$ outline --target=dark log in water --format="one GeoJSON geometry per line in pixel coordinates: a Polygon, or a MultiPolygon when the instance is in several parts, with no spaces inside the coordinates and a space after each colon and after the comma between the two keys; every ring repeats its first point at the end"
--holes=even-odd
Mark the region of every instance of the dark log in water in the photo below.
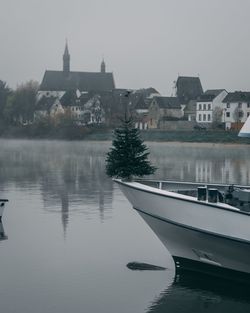
{"type": "Polygon", "coordinates": [[[157,271],[162,270],[166,270],[166,268],[164,267],[154,265],[146,263],[135,262],[131,262],[127,264],[127,267],[132,270],[141,270],[139,271],[146,270],[153,270],[157,271]]]}

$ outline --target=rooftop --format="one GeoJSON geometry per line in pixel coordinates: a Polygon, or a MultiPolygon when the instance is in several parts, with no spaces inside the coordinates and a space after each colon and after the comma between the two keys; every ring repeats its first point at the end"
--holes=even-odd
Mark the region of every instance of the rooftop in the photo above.
{"type": "Polygon", "coordinates": [[[56,71],[46,70],[40,88],[41,91],[63,91],[70,90],[74,89],[74,90],[78,89],[81,91],[89,91],[93,90],[102,91],[107,91],[111,90],[115,88],[114,78],[113,77],[113,73],[89,72],[69,72],[68,74],[62,71],[56,71]]]}
{"type": "Polygon", "coordinates": [[[154,97],[154,99],[158,104],[160,108],[164,108],[175,109],[173,108],[179,109],[181,108],[179,99],[176,97],[165,97],[159,96],[161,97],[154,97]]]}
{"type": "Polygon", "coordinates": [[[194,100],[198,98],[199,96],[203,94],[203,89],[199,77],[198,77],[179,76],[177,80],[176,85],[177,90],[176,92],[177,96],[181,102],[183,104],[187,104],[190,100],[194,100]]]}
{"type": "Polygon", "coordinates": [[[224,103],[231,102],[250,102],[250,92],[240,91],[236,91],[234,92],[230,92],[223,100],[224,103]]]}

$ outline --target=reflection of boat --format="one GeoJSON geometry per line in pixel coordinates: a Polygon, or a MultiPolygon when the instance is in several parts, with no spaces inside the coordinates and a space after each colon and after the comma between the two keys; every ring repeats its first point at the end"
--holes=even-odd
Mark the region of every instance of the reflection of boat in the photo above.
{"type": "Polygon", "coordinates": [[[0,222],[0,241],[3,240],[9,239],[8,238],[5,234],[2,222],[0,222]]]}
{"type": "Polygon", "coordinates": [[[6,199],[0,199],[0,221],[1,221],[3,213],[4,207],[6,202],[8,202],[8,200],[6,199]]]}
{"type": "Polygon", "coordinates": [[[245,186],[214,184],[209,184],[166,181],[162,182],[146,180],[147,181],[124,182],[120,180],[115,180],[119,185],[125,195],[132,205],[139,213],[152,229],[167,248],[171,254],[175,262],[177,268],[179,267],[206,273],[240,279],[245,279],[246,274],[250,274],[250,190],[245,186]]]}
{"type": "Polygon", "coordinates": [[[153,302],[149,307],[147,312],[150,313],[176,312],[174,313],[195,312],[217,313],[224,312],[230,313],[233,312],[249,312],[250,305],[249,290],[245,285],[234,283],[235,284],[230,284],[218,278],[210,278],[204,275],[192,273],[180,273],[182,274],[177,274],[171,286],[167,287],[153,302]]]}

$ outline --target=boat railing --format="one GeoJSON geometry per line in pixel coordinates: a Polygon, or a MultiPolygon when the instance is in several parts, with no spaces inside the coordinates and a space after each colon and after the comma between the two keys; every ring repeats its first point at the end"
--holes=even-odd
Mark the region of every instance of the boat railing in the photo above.
{"type": "Polygon", "coordinates": [[[205,186],[209,188],[217,188],[218,190],[222,190],[230,187],[242,189],[250,189],[250,186],[245,185],[231,184],[214,183],[200,182],[179,181],[169,180],[164,180],[144,179],[136,179],[136,183],[137,182],[153,187],[161,189],[166,189],[168,190],[174,188],[174,189],[178,188],[189,189],[197,188],[201,186],[205,186]]]}
{"type": "Polygon", "coordinates": [[[214,203],[218,202],[222,203],[226,203],[232,206],[236,207],[240,210],[250,212],[250,186],[240,185],[207,183],[201,182],[172,181],[170,180],[160,180],[138,179],[137,182],[144,184],[148,186],[181,194],[195,198],[199,201],[206,201],[214,203]]]}

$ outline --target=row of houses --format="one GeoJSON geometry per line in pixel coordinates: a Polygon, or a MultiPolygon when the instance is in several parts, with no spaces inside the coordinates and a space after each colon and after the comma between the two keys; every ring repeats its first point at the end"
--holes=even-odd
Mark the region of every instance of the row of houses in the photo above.
{"type": "MultiPolygon", "coordinates": [[[[228,92],[224,89],[211,89],[186,99],[178,97],[178,95],[171,97],[155,96],[152,100],[147,110],[144,110],[140,121],[137,122],[137,126],[140,128],[159,129],[180,129],[195,128],[199,129],[206,128],[215,128],[219,127],[225,129],[240,129],[250,114],[250,92],[237,91],[233,92],[228,92]]],[[[178,77],[177,82],[193,80],[193,77],[178,77]]],[[[138,115],[141,111],[137,111],[138,115]]]]}
{"type": "Polygon", "coordinates": [[[182,129],[205,128],[222,127],[226,129],[240,128],[250,114],[250,92],[234,91],[236,92],[228,92],[224,89],[212,89],[204,91],[199,77],[193,77],[179,76],[175,83],[175,95],[170,97],[163,96],[153,88],[149,88],[129,91],[125,89],[116,88],[113,73],[106,71],[106,65],[103,59],[101,63],[101,67],[99,72],[78,72],[70,70],[70,57],[67,42],[63,56],[63,67],[62,71],[46,71],[37,94],[37,100],[34,118],[37,119],[47,116],[54,117],[64,114],[70,115],[77,125],[104,124],[108,126],[114,125],[125,112],[129,111],[134,118],[135,122],[135,126],[141,129],[182,129]]]}

